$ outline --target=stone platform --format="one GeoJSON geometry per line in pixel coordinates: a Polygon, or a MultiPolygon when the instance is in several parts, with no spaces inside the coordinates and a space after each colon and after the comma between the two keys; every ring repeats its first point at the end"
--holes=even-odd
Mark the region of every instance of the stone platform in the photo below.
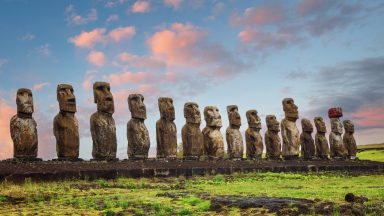
{"type": "Polygon", "coordinates": [[[167,161],[147,160],[149,161],[125,161],[76,161],[72,162],[68,161],[40,161],[16,163],[9,161],[0,161],[0,180],[15,181],[23,181],[27,178],[36,181],[42,180],[47,181],[52,181],[70,179],[95,179],[99,178],[112,179],[119,177],[132,177],[136,178],[143,177],[162,177],[183,176],[188,177],[196,175],[230,174],[235,173],[262,172],[309,172],[332,171],[341,171],[359,174],[384,174],[384,163],[380,162],[352,160],[342,161],[305,161],[301,160],[283,161],[248,161],[250,160],[236,161],[225,160],[217,161],[183,161],[179,160],[167,161]]]}

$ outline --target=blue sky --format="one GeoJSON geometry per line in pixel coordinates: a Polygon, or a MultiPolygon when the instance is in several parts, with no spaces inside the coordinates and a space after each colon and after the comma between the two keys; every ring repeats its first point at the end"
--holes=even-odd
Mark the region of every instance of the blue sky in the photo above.
{"type": "Polygon", "coordinates": [[[80,122],[81,144],[81,157],[90,159],[92,143],[89,130],[89,117],[97,109],[92,99],[92,84],[96,81],[110,81],[115,100],[119,158],[125,158],[127,149],[126,124],[130,117],[127,101],[129,93],[140,93],[144,95],[148,113],[147,125],[151,139],[151,153],[156,152],[155,123],[159,117],[157,98],[161,96],[173,97],[176,111],[176,123],[179,133],[185,121],[182,111],[184,102],[194,101],[199,104],[201,112],[206,105],[218,105],[224,121],[223,133],[228,124],[225,106],[236,103],[242,116],[242,132],[247,128],[245,112],[250,109],[257,109],[265,124],[264,119],[267,114],[275,114],[280,121],[284,117],[281,102],[284,97],[292,97],[298,105],[301,119],[322,116],[328,123],[327,108],[340,105],[344,111],[344,119],[351,119],[356,125],[356,138],[359,144],[383,142],[384,123],[384,29],[382,25],[384,18],[384,4],[380,1],[338,1],[316,0],[290,1],[220,0],[109,0],[79,1],[52,1],[0,0],[0,130],[0,158],[12,157],[12,143],[9,133],[9,119],[16,113],[15,95],[18,88],[31,88],[34,95],[35,110],[34,117],[38,123],[39,139],[39,156],[45,158],[55,158],[55,142],[52,131],[52,122],[59,109],[56,99],[56,86],[60,83],[68,83],[74,86],[78,109],[77,116],[80,122]]]}

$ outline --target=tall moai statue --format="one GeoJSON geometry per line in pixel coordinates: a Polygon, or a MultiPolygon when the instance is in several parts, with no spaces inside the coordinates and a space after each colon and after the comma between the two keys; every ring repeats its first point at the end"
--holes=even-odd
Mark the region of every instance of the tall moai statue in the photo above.
{"type": "Polygon", "coordinates": [[[182,131],[183,153],[183,158],[187,160],[198,160],[203,154],[203,135],[200,129],[201,120],[201,116],[198,104],[193,102],[188,102],[184,104],[184,116],[186,120],[186,124],[183,126],[182,131]]]}
{"type": "Polygon", "coordinates": [[[220,129],[222,126],[222,121],[221,116],[217,107],[213,106],[206,106],[204,109],[204,116],[206,123],[206,127],[202,130],[204,142],[204,152],[207,157],[212,160],[218,159],[222,159],[224,156],[224,142],[220,129]]]}
{"type": "Polygon", "coordinates": [[[140,159],[144,159],[148,158],[148,153],[150,146],[150,141],[149,134],[144,122],[147,117],[146,112],[146,107],[144,103],[144,99],[143,95],[139,94],[130,94],[128,98],[128,103],[129,109],[131,113],[131,118],[127,124],[128,154],[129,159],[134,159],[132,160],[140,159]]]}
{"type": "Polygon", "coordinates": [[[33,160],[37,160],[38,146],[37,124],[36,123],[32,116],[34,110],[32,93],[30,89],[22,88],[18,89],[16,97],[17,110],[17,114],[11,118],[10,123],[10,129],[11,137],[13,141],[14,149],[14,158],[17,159],[33,160]]]}
{"type": "Polygon", "coordinates": [[[59,103],[60,112],[55,116],[53,124],[53,132],[56,139],[56,149],[57,155],[59,160],[74,160],[78,159],[79,155],[79,142],[80,144],[79,135],[79,130],[78,121],[75,116],[76,110],[76,101],[73,87],[68,84],[59,84],[57,87],[57,99],[59,103]]]}
{"type": "Polygon", "coordinates": [[[278,134],[280,130],[280,125],[278,121],[277,120],[275,115],[267,115],[266,118],[267,131],[266,131],[264,139],[265,139],[266,153],[267,158],[273,160],[280,159],[281,153],[281,142],[280,138],[278,134]]]}
{"type": "Polygon", "coordinates": [[[303,158],[308,160],[314,158],[316,153],[316,149],[315,147],[314,140],[312,137],[313,127],[310,121],[310,120],[303,118],[301,121],[302,128],[302,132],[300,136],[301,149],[302,155],[303,158]]]}
{"type": "Polygon", "coordinates": [[[93,143],[93,148],[92,153],[93,159],[98,160],[116,160],[117,143],[116,136],[116,129],[115,122],[112,116],[114,112],[114,102],[112,94],[110,90],[110,84],[105,82],[95,82],[93,86],[94,101],[97,105],[97,111],[91,116],[90,121],[91,131],[93,143]]]}
{"type": "Polygon", "coordinates": [[[262,137],[260,133],[261,128],[261,120],[258,114],[257,110],[247,110],[246,115],[248,123],[248,128],[245,132],[246,142],[246,154],[248,159],[261,159],[263,151],[263,141],[262,137]]]}
{"type": "Polygon", "coordinates": [[[347,150],[349,159],[354,159],[356,158],[357,150],[357,145],[354,136],[354,124],[349,120],[344,120],[343,123],[345,130],[345,132],[343,136],[343,142],[346,149],[347,150]]]}
{"type": "Polygon", "coordinates": [[[158,100],[158,104],[160,112],[160,119],[156,123],[156,127],[157,149],[157,158],[162,159],[176,159],[177,149],[177,131],[176,126],[174,122],[175,118],[175,111],[172,98],[164,97],[160,97],[158,100]]]}
{"type": "Polygon", "coordinates": [[[329,151],[329,147],[327,139],[325,135],[327,131],[326,132],[326,127],[325,122],[324,122],[322,117],[316,117],[315,116],[314,121],[316,128],[317,131],[315,136],[316,156],[321,159],[328,159],[329,151]]]}
{"type": "Polygon", "coordinates": [[[229,126],[226,130],[226,139],[228,147],[228,155],[230,159],[242,159],[243,157],[244,148],[243,143],[243,138],[240,132],[241,120],[240,114],[238,112],[238,107],[235,105],[230,105],[228,106],[227,107],[227,112],[229,120],[229,126]]]}
{"type": "Polygon", "coordinates": [[[342,117],[342,110],[339,106],[334,108],[330,108],[328,112],[328,115],[330,119],[331,123],[331,131],[329,136],[330,150],[331,157],[335,159],[344,159],[347,157],[348,153],[344,145],[342,138],[343,130],[343,126],[339,118],[342,117]]]}
{"type": "Polygon", "coordinates": [[[281,133],[283,141],[282,152],[283,157],[287,160],[292,159],[297,159],[299,155],[300,147],[300,142],[299,131],[296,125],[296,121],[299,117],[298,112],[298,108],[295,104],[293,99],[291,98],[285,98],[282,102],[284,113],[285,111],[285,117],[282,121],[281,124],[281,133]]]}

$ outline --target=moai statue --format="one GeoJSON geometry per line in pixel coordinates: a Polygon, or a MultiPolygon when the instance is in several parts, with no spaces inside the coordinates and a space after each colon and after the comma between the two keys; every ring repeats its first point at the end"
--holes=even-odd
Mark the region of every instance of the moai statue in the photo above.
{"type": "Polygon", "coordinates": [[[207,157],[212,160],[218,159],[222,159],[224,156],[224,142],[220,129],[222,127],[222,123],[221,116],[217,107],[213,106],[207,106],[204,110],[204,117],[206,122],[206,126],[202,131],[204,139],[204,152],[207,157]]]}
{"type": "Polygon", "coordinates": [[[310,121],[310,120],[304,118],[301,120],[302,128],[302,132],[300,136],[301,150],[303,158],[307,160],[309,159],[309,160],[314,158],[316,151],[315,147],[314,140],[312,137],[313,127],[310,121]]]}
{"type": "Polygon", "coordinates": [[[355,159],[356,157],[357,151],[357,147],[356,142],[354,136],[354,124],[349,120],[344,120],[343,123],[345,130],[345,132],[343,136],[343,141],[344,145],[347,150],[348,154],[348,157],[351,159],[355,159]]]}
{"type": "Polygon", "coordinates": [[[177,131],[175,123],[173,122],[175,119],[175,111],[172,98],[164,97],[159,97],[158,102],[160,113],[160,119],[156,123],[156,127],[157,149],[157,158],[162,159],[176,159],[177,149],[177,131]]]}
{"type": "Polygon", "coordinates": [[[193,102],[188,102],[184,104],[184,116],[186,120],[186,124],[182,127],[183,156],[185,160],[198,160],[202,156],[203,152],[203,135],[200,129],[201,120],[201,116],[198,104],[193,102]]]}
{"type": "Polygon", "coordinates": [[[150,146],[150,140],[148,131],[144,123],[145,119],[147,118],[146,113],[146,108],[144,103],[144,99],[143,95],[139,94],[130,94],[128,98],[128,103],[129,109],[131,113],[131,119],[127,122],[128,153],[129,159],[136,160],[144,159],[148,158],[148,153],[150,146]]]}
{"type": "Polygon", "coordinates": [[[242,159],[244,150],[243,149],[243,138],[239,130],[241,125],[241,120],[240,115],[238,112],[238,107],[235,105],[230,105],[228,106],[227,107],[227,112],[229,120],[229,126],[226,130],[226,139],[228,147],[228,155],[230,159],[236,159],[234,160],[242,159]]]}
{"type": "Polygon", "coordinates": [[[13,116],[10,121],[10,131],[14,146],[14,159],[31,160],[42,160],[37,158],[38,147],[38,143],[37,126],[36,122],[33,118],[32,115],[34,111],[33,102],[33,98],[32,93],[30,89],[20,88],[22,89],[18,89],[16,97],[17,111],[17,115],[13,116]]]}
{"type": "Polygon", "coordinates": [[[293,159],[297,159],[299,155],[300,148],[300,144],[299,131],[296,125],[296,121],[299,117],[298,112],[298,107],[294,104],[294,100],[291,98],[285,98],[282,102],[284,113],[285,111],[285,118],[282,120],[281,125],[281,132],[283,141],[282,152],[284,159],[288,160],[293,159]]]}
{"type": "Polygon", "coordinates": [[[91,131],[93,143],[93,147],[92,154],[94,160],[116,160],[117,143],[116,136],[116,129],[115,122],[112,116],[114,112],[114,102],[112,94],[110,91],[110,84],[105,82],[95,82],[93,86],[94,101],[97,105],[97,111],[91,116],[90,121],[91,131]]]}
{"type": "Polygon", "coordinates": [[[67,84],[59,84],[57,87],[57,99],[59,103],[60,112],[55,116],[53,124],[53,132],[56,139],[56,149],[57,155],[59,160],[77,160],[79,156],[79,130],[78,121],[75,116],[76,110],[76,100],[74,95],[74,91],[72,86],[67,84]]]}
{"type": "Polygon", "coordinates": [[[328,113],[331,123],[331,132],[329,136],[330,148],[331,153],[331,157],[335,159],[344,159],[347,157],[348,153],[344,145],[342,138],[343,130],[343,126],[339,118],[340,117],[342,117],[342,109],[339,107],[335,107],[337,108],[333,108],[329,109],[328,113]]]}
{"type": "Polygon", "coordinates": [[[281,151],[281,142],[280,138],[278,134],[280,130],[280,125],[275,116],[276,115],[267,115],[266,118],[267,132],[266,130],[265,137],[266,155],[268,159],[277,160],[275,159],[280,159],[281,151]]]}
{"type": "Polygon", "coordinates": [[[324,122],[322,117],[315,117],[314,120],[315,125],[317,130],[317,132],[315,136],[316,156],[321,159],[328,159],[329,151],[329,147],[328,142],[325,135],[326,133],[326,127],[325,122],[324,122]]]}
{"type": "Polygon", "coordinates": [[[248,123],[248,128],[245,133],[246,141],[246,154],[248,159],[261,159],[263,150],[263,141],[262,137],[260,133],[261,127],[261,120],[258,114],[257,110],[247,110],[246,115],[248,123]]]}

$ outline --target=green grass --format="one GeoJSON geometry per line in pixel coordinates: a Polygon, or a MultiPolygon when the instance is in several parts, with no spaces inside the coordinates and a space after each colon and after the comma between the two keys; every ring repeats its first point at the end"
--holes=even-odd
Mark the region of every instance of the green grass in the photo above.
{"type": "Polygon", "coordinates": [[[371,148],[380,149],[384,149],[384,143],[380,143],[382,144],[370,144],[362,145],[358,145],[357,148],[362,150],[363,149],[373,149],[371,148]]]}
{"type": "Polygon", "coordinates": [[[361,152],[358,153],[357,157],[362,160],[368,160],[384,162],[384,149],[380,150],[365,150],[361,152]]]}
{"type": "MultiPolygon", "coordinates": [[[[139,179],[121,178],[114,180],[98,180],[93,182],[80,180],[57,182],[47,182],[43,183],[27,182],[23,184],[15,184],[7,182],[0,183],[0,215],[62,215],[66,214],[73,215],[111,215],[115,214],[132,215],[214,215],[218,213],[209,211],[211,198],[217,195],[288,197],[319,199],[323,201],[330,201],[342,204],[346,193],[352,192],[357,195],[365,195],[372,202],[382,201],[384,196],[384,175],[360,176],[350,176],[345,173],[328,173],[297,174],[293,173],[260,173],[238,174],[230,176],[220,175],[204,177],[194,177],[189,179],[181,178],[145,178],[139,179]],[[184,186],[180,188],[180,181],[184,186]]],[[[236,208],[231,208],[220,214],[231,215],[239,215],[243,211],[236,208]]]]}

